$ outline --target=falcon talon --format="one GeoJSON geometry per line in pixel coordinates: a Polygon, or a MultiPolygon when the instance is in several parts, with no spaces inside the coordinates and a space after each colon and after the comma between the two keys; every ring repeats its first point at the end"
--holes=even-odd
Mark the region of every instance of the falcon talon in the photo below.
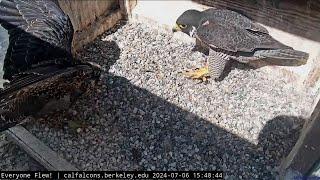
{"type": "Polygon", "coordinates": [[[211,76],[206,76],[208,77],[203,77],[202,79],[202,83],[203,82],[205,83],[209,81],[209,77],[211,76]]]}
{"type": "Polygon", "coordinates": [[[203,80],[205,77],[205,80],[208,75],[209,77],[208,72],[208,68],[204,67],[205,68],[199,68],[195,70],[191,71],[187,71],[183,73],[185,76],[191,79],[196,79],[203,80]]]}
{"type": "Polygon", "coordinates": [[[195,84],[203,84],[207,85],[210,81],[209,80],[210,76],[205,77],[199,78],[198,79],[199,81],[195,84]]]}

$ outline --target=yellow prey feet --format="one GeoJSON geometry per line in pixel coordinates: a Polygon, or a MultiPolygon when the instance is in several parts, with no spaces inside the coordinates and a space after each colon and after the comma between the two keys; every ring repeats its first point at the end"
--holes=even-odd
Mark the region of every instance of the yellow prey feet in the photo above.
{"type": "Polygon", "coordinates": [[[201,68],[198,68],[192,71],[187,71],[183,73],[186,76],[192,79],[199,79],[203,81],[207,81],[207,80],[209,76],[209,72],[208,65],[205,66],[201,68]]]}

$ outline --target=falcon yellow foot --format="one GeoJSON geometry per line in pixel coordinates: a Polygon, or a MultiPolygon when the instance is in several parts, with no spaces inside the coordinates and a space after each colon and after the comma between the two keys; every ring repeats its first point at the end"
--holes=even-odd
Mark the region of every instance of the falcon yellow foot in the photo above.
{"type": "Polygon", "coordinates": [[[209,76],[209,70],[207,65],[201,68],[198,68],[194,70],[190,71],[187,71],[183,73],[184,75],[192,79],[199,79],[203,81],[207,81],[207,80],[209,76]]]}

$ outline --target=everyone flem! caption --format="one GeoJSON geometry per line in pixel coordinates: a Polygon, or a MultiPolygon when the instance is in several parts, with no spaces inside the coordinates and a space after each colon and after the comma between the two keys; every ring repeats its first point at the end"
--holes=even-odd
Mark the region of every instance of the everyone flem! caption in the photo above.
{"type": "Polygon", "coordinates": [[[221,171],[0,171],[0,179],[224,179],[224,173],[221,171]]]}

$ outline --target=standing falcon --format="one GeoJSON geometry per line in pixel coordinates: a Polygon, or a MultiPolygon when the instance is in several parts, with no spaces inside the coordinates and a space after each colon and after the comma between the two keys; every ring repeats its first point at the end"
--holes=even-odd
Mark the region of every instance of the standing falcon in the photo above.
{"type": "Polygon", "coordinates": [[[72,103],[82,94],[93,88],[95,84],[99,79],[102,69],[100,66],[91,62],[83,62],[72,58],[71,51],[71,45],[73,37],[73,28],[69,17],[53,1],[47,0],[0,0],[0,24],[9,32],[9,44],[4,62],[4,78],[11,82],[0,91],[0,131],[5,130],[23,121],[26,117],[51,112],[60,108],[67,103],[72,103]]]}
{"type": "Polygon", "coordinates": [[[194,79],[206,79],[207,76],[216,79],[220,77],[225,67],[227,61],[231,59],[244,63],[255,60],[268,58],[269,59],[276,59],[289,61],[295,64],[301,65],[306,63],[309,56],[307,53],[295,50],[292,48],[283,44],[271,37],[266,29],[260,25],[251,21],[250,19],[234,11],[223,9],[209,9],[204,11],[190,10],[185,11],[177,20],[172,32],[181,31],[196,39],[197,45],[208,52],[208,65],[195,71],[185,73],[190,77],[194,79]]]}

